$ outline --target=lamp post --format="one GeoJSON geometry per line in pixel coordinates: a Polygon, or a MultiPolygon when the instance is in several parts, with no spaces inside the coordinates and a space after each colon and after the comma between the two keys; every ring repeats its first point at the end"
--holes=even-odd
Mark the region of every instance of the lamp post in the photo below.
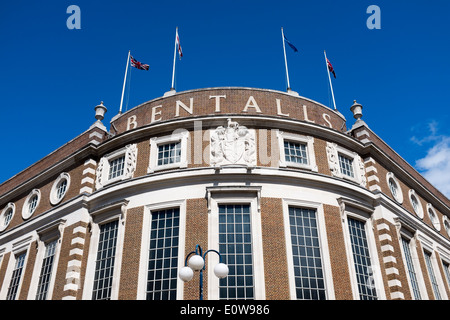
{"type": "Polygon", "coordinates": [[[228,266],[222,262],[222,258],[221,254],[217,251],[212,249],[208,250],[203,254],[202,249],[197,243],[195,250],[189,253],[186,257],[185,262],[185,266],[179,270],[179,276],[182,281],[186,282],[190,281],[193,277],[195,271],[200,271],[199,290],[199,300],[203,300],[203,271],[206,267],[205,262],[206,255],[210,252],[214,252],[218,254],[219,258],[219,262],[214,268],[214,274],[220,279],[224,278],[228,275],[229,271],[228,266]]]}

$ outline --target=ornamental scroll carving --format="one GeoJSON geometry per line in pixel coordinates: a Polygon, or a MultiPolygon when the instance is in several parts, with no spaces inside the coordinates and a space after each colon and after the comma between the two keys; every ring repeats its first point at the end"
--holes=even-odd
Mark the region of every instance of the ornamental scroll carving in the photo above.
{"type": "Polygon", "coordinates": [[[137,153],[137,145],[135,144],[131,144],[126,146],[125,161],[124,175],[124,179],[131,178],[132,178],[136,169],[137,153]]]}
{"type": "Polygon", "coordinates": [[[256,166],[256,148],[255,131],[239,124],[229,118],[226,127],[221,126],[217,127],[211,134],[210,155],[211,166],[236,165],[244,165],[250,167],[256,166]]]}
{"type": "Polygon", "coordinates": [[[359,168],[359,181],[361,186],[366,187],[367,185],[367,179],[365,173],[365,165],[361,157],[358,155],[356,158],[357,164],[359,168]]]}
{"type": "Polygon", "coordinates": [[[332,175],[335,176],[340,176],[340,172],[338,158],[337,146],[336,143],[333,143],[327,142],[326,148],[328,164],[332,175]]]}

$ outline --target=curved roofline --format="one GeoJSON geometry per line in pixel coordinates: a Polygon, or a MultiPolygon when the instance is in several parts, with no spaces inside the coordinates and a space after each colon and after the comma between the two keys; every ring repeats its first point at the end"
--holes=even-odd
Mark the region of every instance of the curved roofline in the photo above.
{"type": "Polygon", "coordinates": [[[176,96],[176,95],[202,91],[221,90],[237,90],[235,89],[244,90],[263,91],[267,92],[271,92],[285,95],[291,97],[296,98],[300,98],[325,108],[334,113],[341,118],[346,122],[346,118],[337,110],[335,110],[323,104],[309,98],[302,96],[298,95],[294,95],[287,92],[271,89],[256,88],[248,87],[229,86],[227,87],[213,87],[193,89],[177,92],[176,91],[172,94],[167,96],[163,96],[152,99],[142,103],[130,109],[123,113],[113,116],[110,122],[112,122],[120,118],[124,115],[146,104],[166,98],[176,96]]]}

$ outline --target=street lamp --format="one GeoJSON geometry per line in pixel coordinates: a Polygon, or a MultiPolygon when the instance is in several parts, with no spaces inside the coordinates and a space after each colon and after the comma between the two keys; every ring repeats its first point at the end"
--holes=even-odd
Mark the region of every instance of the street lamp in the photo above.
{"type": "Polygon", "coordinates": [[[222,262],[222,256],[218,251],[211,249],[202,254],[202,248],[197,243],[195,250],[189,253],[186,257],[185,262],[185,266],[179,270],[179,276],[182,281],[186,282],[190,281],[193,277],[195,271],[200,271],[199,292],[199,300],[203,300],[203,270],[205,270],[205,259],[206,255],[210,252],[214,252],[218,254],[219,258],[219,262],[214,268],[214,274],[220,279],[224,278],[228,275],[229,271],[228,266],[222,262]]]}

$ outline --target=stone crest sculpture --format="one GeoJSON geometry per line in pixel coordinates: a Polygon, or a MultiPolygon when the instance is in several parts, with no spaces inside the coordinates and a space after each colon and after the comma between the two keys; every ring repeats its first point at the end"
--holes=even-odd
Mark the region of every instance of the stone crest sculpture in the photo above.
{"type": "Polygon", "coordinates": [[[227,127],[219,126],[211,133],[211,142],[210,146],[211,166],[234,165],[256,166],[256,153],[255,130],[249,129],[247,127],[239,125],[236,121],[229,120],[228,118],[227,127]]]}

